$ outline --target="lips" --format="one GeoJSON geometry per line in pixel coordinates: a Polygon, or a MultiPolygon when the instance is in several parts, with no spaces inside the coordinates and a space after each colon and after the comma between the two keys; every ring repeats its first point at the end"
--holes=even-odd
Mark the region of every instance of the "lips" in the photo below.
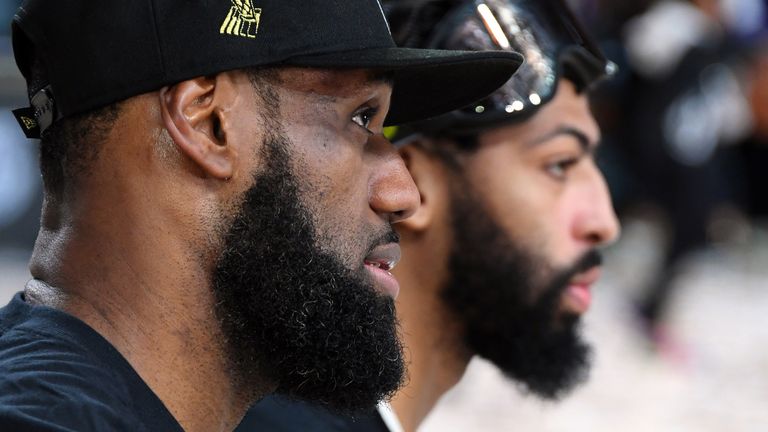
{"type": "Polygon", "coordinates": [[[601,269],[597,266],[588,271],[576,275],[570,282],[564,294],[564,307],[572,313],[581,314],[585,313],[590,307],[592,299],[591,287],[599,280],[601,273],[601,269]]]}
{"type": "Polygon", "coordinates": [[[401,250],[399,245],[395,243],[391,243],[377,247],[366,256],[364,260],[365,268],[369,271],[373,278],[375,287],[381,293],[396,299],[399,292],[399,284],[390,272],[397,264],[401,257],[401,250]]]}
{"type": "Polygon", "coordinates": [[[602,272],[600,267],[594,267],[588,271],[577,275],[571,280],[571,285],[579,285],[590,286],[597,282],[600,277],[602,272]]]}

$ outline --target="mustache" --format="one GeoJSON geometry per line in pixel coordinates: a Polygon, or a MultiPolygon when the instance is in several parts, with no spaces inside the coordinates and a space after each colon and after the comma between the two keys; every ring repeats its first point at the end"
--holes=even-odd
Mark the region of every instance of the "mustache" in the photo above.
{"type": "Polygon", "coordinates": [[[596,249],[591,249],[579,258],[573,264],[558,272],[549,285],[549,287],[544,293],[541,302],[553,307],[559,300],[562,294],[567,288],[571,279],[575,276],[602,265],[603,261],[603,256],[601,252],[596,249]]]}
{"type": "Polygon", "coordinates": [[[569,281],[575,276],[590,270],[603,264],[603,256],[598,250],[592,249],[587,252],[578,259],[577,259],[575,263],[561,271],[556,278],[556,284],[561,286],[559,292],[564,291],[567,287],[569,281]]]}
{"type": "Polygon", "coordinates": [[[368,248],[365,255],[366,256],[370,255],[374,249],[380,246],[392,243],[399,244],[400,242],[400,235],[390,226],[384,229],[382,233],[376,234],[374,235],[372,240],[369,241],[370,246],[368,248]]]}
{"type": "Polygon", "coordinates": [[[572,265],[568,272],[572,277],[577,274],[585,272],[594,268],[602,265],[603,261],[603,257],[602,253],[595,249],[592,249],[584,254],[580,259],[578,259],[574,265],[572,265]]]}

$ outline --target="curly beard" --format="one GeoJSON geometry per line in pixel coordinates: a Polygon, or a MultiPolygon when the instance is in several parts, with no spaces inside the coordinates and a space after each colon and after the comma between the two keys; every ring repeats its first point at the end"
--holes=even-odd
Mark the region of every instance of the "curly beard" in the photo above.
{"type": "Polygon", "coordinates": [[[525,390],[545,399],[558,399],[586,379],[590,364],[591,348],[580,339],[580,316],[558,313],[562,295],[574,275],[600,264],[602,256],[596,251],[592,250],[568,268],[557,269],[540,256],[516,244],[506,231],[492,218],[465,180],[454,179],[452,204],[454,242],[449,264],[451,275],[441,294],[444,301],[464,327],[463,344],[473,352],[491,361],[525,390]]]}
{"type": "MultiPolygon", "coordinates": [[[[280,135],[265,140],[262,153],[266,168],[254,178],[253,186],[245,193],[239,210],[225,230],[223,245],[213,276],[213,290],[217,313],[225,339],[224,343],[235,385],[255,393],[258,383],[269,382],[277,385],[277,392],[288,397],[308,401],[338,411],[351,413],[372,408],[381,400],[389,397],[400,387],[404,373],[404,364],[393,300],[376,292],[364,269],[350,270],[341,260],[344,246],[338,246],[334,252],[326,252],[333,239],[324,242],[324,250],[320,249],[312,216],[301,200],[297,178],[292,171],[287,139],[280,135]]],[[[393,231],[368,240],[371,247],[398,240],[393,231]]]]}

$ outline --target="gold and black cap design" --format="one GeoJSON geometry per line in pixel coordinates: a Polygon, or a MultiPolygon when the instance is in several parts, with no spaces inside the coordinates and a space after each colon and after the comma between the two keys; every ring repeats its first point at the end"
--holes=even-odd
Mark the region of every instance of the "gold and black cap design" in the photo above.
{"type": "Polygon", "coordinates": [[[279,65],[331,68],[363,68],[391,71],[395,77],[392,103],[386,124],[396,124],[428,118],[471,103],[489,94],[505,82],[523,62],[518,53],[497,51],[472,52],[397,48],[378,0],[87,0],[25,0],[13,20],[13,44],[17,65],[29,83],[32,61],[42,62],[47,86],[29,98],[32,107],[20,110],[17,117],[30,136],[37,136],[58,119],[85,112],[187,79],[245,67],[279,65]]]}

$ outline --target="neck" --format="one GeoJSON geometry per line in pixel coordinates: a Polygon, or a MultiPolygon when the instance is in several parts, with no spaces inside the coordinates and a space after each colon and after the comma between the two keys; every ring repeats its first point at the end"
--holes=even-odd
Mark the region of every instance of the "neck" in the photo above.
{"type": "Polygon", "coordinates": [[[439,248],[427,247],[431,242],[409,242],[404,236],[403,255],[409,257],[396,268],[396,276],[402,287],[397,306],[399,319],[402,326],[403,340],[408,363],[408,379],[405,387],[398,392],[391,404],[406,432],[415,431],[445,393],[458,383],[465,371],[471,356],[463,347],[461,340],[462,331],[443,304],[439,292],[447,275],[447,257],[440,255],[439,248]],[[424,268],[433,270],[425,273],[424,268]]]}
{"type": "Polygon", "coordinates": [[[203,257],[195,256],[188,241],[172,232],[172,227],[179,227],[177,219],[154,209],[131,207],[131,194],[114,194],[121,197],[122,205],[84,206],[74,211],[61,212],[46,208],[31,265],[32,273],[36,280],[28,285],[26,294],[32,301],[61,309],[85,322],[114,346],[162,401],[186,431],[233,430],[253,400],[233,385],[222,344],[223,337],[215,314],[209,284],[211,270],[203,257]]]}

